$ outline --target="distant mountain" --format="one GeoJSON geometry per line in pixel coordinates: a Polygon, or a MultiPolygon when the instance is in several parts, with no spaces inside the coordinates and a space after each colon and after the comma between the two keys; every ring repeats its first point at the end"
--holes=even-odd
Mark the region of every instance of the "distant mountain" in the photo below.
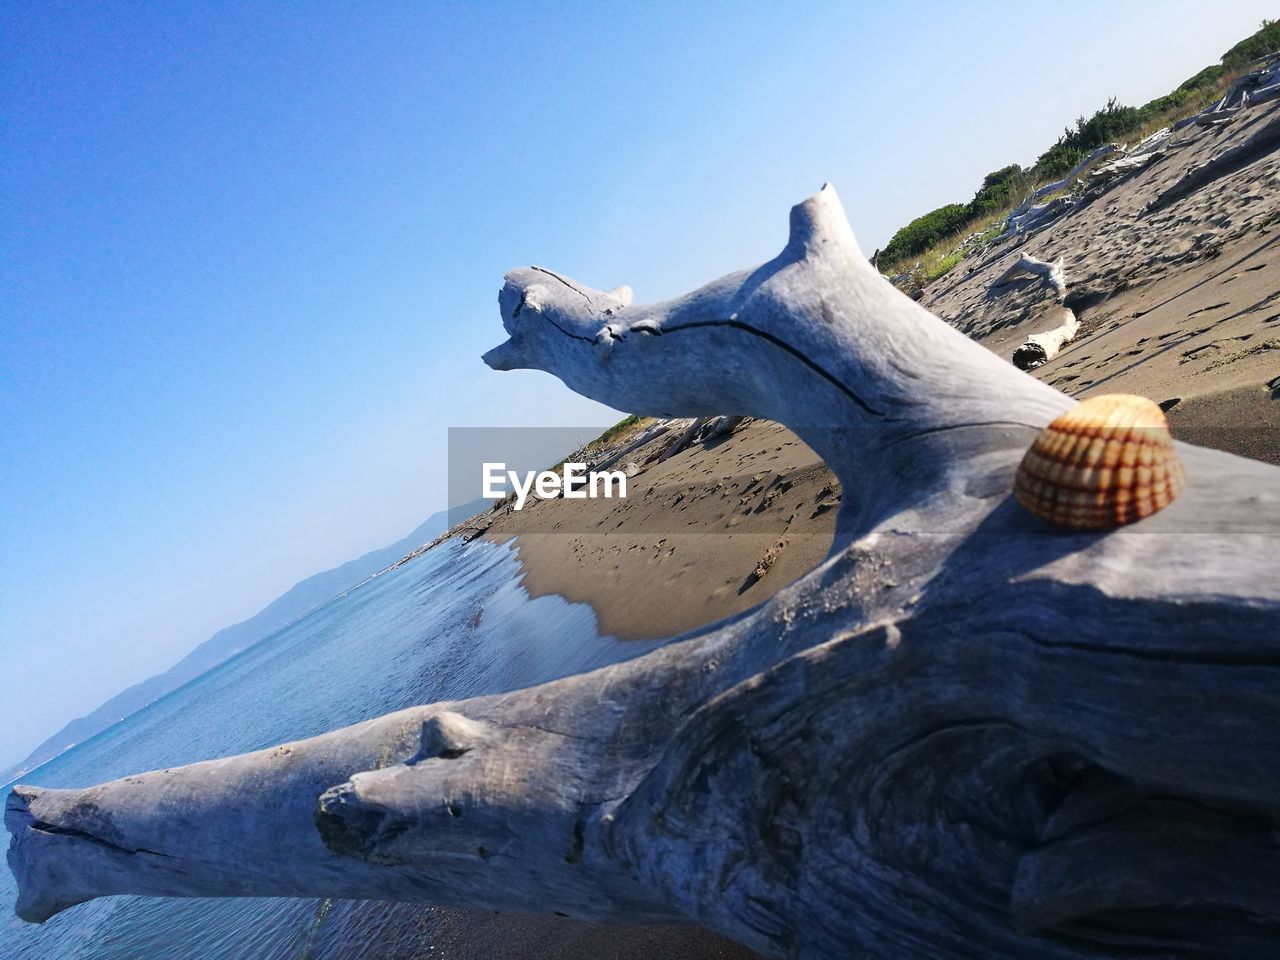
{"type": "Polygon", "coordinates": [[[0,772],[0,785],[12,781],[213,668],[240,651],[255,644],[384,569],[456,524],[489,506],[483,500],[434,514],[402,540],[303,580],[249,619],[218,631],[167,671],[124,690],[84,717],[75,719],[41,744],[21,763],[0,772]]]}

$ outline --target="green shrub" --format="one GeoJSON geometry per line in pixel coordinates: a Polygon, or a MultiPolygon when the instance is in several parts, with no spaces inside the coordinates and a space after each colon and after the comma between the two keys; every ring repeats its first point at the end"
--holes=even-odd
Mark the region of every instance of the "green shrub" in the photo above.
{"type": "Polygon", "coordinates": [[[1142,125],[1143,120],[1138,109],[1118,104],[1116,98],[1112,97],[1104,108],[1098,111],[1088,120],[1083,122],[1077,121],[1077,129],[1081,150],[1088,151],[1113,141],[1122,139],[1142,125]]]}
{"type": "Polygon", "coordinates": [[[1189,92],[1214,85],[1225,75],[1227,67],[1219,64],[1206,67],[1177,87],[1175,93],[1181,91],[1189,92]]]}
{"type": "Polygon", "coordinates": [[[1155,99],[1142,106],[1139,111],[1145,120],[1153,118],[1168,111],[1181,108],[1191,97],[1192,91],[1179,88],[1171,93],[1155,99]]]}
{"type": "Polygon", "coordinates": [[[1120,105],[1114,97],[1090,118],[1079,117],[1074,128],[1066,128],[1056,144],[1038,158],[1031,172],[1036,178],[1049,178],[1066,173],[1090,151],[1107,143],[1122,139],[1142,126],[1148,117],[1138,108],[1120,105]]]}
{"type": "Polygon", "coordinates": [[[1083,155],[1079,149],[1067,140],[1065,135],[1056,144],[1038,158],[1032,169],[1035,179],[1050,179],[1061,176],[1067,172],[1079,161],[1083,155]]]}
{"type": "Polygon", "coordinates": [[[1144,104],[1139,110],[1144,122],[1155,118],[1170,111],[1179,110],[1192,101],[1197,91],[1210,90],[1218,84],[1226,73],[1226,68],[1219,64],[1210,66],[1205,68],[1181,84],[1170,93],[1144,104]]]}
{"type": "Polygon", "coordinates": [[[591,443],[596,444],[605,444],[636,424],[640,422],[640,416],[632,414],[624,418],[606,430],[591,443]]]}
{"type": "Polygon", "coordinates": [[[1023,169],[1017,164],[1012,164],[986,175],[980,188],[967,206],[968,220],[973,221],[989,216],[1006,207],[1018,197],[1014,195],[1024,192],[1027,184],[1023,169]]]}
{"type": "Polygon", "coordinates": [[[880,254],[880,262],[891,263],[903,258],[915,256],[922,253],[940,240],[956,232],[968,223],[968,206],[964,204],[949,204],[915,219],[896,233],[880,254]]]}
{"type": "Polygon", "coordinates": [[[1259,31],[1231,47],[1222,57],[1222,63],[1227,70],[1240,68],[1261,57],[1280,50],[1280,21],[1264,20],[1259,31]]]}

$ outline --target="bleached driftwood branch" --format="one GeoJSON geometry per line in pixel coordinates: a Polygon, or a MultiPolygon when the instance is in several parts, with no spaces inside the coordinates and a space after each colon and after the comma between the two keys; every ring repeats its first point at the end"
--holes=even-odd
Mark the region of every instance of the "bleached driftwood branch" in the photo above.
{"type": "Polygon", "coordinates": [[[991,283],[992,289],[1004,286],[1021,278],[1024,273],[1040,277],[1044,283],[1054,290],[1056,299],[1060,302],[1065,298],[1067,290],[1066,277],[1062,258],[1052,262],[1043,261],[1027,253],[1022,253],[1012,265],[991,283]]]}
{"type": "Polygon", "coordinates": [[[1012,355],[1012,362],[1019,370],[1033,370],[1057,356],[1061,349],[1075,338],[1079,331],[1079,322],[1073,310],[1061,306],[1058,310],[1059,325],[1046,331],[1028,336],[1020,346],[1015,349],[1012,355]]]}
{"type": "Polygon", "coordinates": [[[1060,179],[1042,186],[1030,193],[1010,215],[1010,222],[1015,221],[1024,215],[1043,197],[1072,186],[1082,173],[1100,159],[1125,150],[1122,146],[1113,143],[1109,143],[1096,148],[1083,158],[1060,179]]]}
{"type": "Polygon", "coordinates": [[[495,369],[539,368],[614,406],[653,416],[753,415],[786,422],[834,467],[844,491],[833,554],[825,564],[749,614],[688,634],[642,658],[522,691],[412,709],[283,747],[73,790],[17,787],[6,811],[21,916],[38,921],[85,899],[112,894],[369,896],[565,914],[594,921],[685,921],[709,926],[776,958],[1272,957],[1280,924],[1280,879],[1274,830],[1280,810],[1280,575],[1280,470],[1206,449],[1179,447],[1190,485],[1168,509],[1111,534],[1056,531],[1023,512],[1010,495],[1014,470],[1035,433],[1073,402],[979,347],[891,288],[860,254],[830,187],[792,210],[790,239],[779,257],[666,303],[639,307],[536,267],[509,273],[499,304],[510,339],[485,356],[495,369]]]}
{"type": "MultiPolygon", "coordinates": [[[[1052,329],[1028,336],[1012,355],[1012,361],[1019,370],[1031,370],[1050,360],[1068,343],[1075,338],[1079,330],[1079,323],[1073,309],[1061,305],[1056,312],[1060,323],[1052,329]]],[[[1067,282],[1062,258],[1052,262],[1043,261],[1024,252],[1014,263],[990,285],[993,290],[1008,284],[1027,274],[1041,277],[1044,284],[1053,289],[1057,303],[1062,304],[1067,294],[1067,282]]]]}
{"type": "Polygon", "coordinates": [[[1008,217],[1006,230],[995,242],[1001,242],[1011,237],[1030,232],[1058,218],[1073,205],[1070,198],[1061,197],[1044,204],[1037,204],[1041,198],[1073,186],[1083,173],[1099,160],[1116,153],[1125,153],[1122,146],[1113,143],[1101,146],[1092,151],[1080,161],[1059,180],[1044,185],[1031,192],[1008,217]]]}

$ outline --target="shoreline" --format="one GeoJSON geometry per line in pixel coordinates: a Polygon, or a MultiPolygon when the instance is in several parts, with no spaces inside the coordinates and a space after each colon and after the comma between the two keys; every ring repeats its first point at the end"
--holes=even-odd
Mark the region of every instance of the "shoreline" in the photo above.
{"type": "MultiPolygon", "coordinates": [[[[532,500],[520,513],[504,508],[483,534],[488,541],[513,544],[524,573],[524,586],[533,597],[555,593],[567,600],[592,605],[601,633],[621,639],[656,639],[670,637],[752,608],[824,561],[832,542],[840,494],[839,483],[814,452],[785,428],[769,421],[748,421],[730,436],[692,445],[663,462],[635,468],[628,480],[629,497],[621,500],[532,500]]],[[[634,452],[636,461],[658,453],[671,436],[660,437],[634,452]]]]}

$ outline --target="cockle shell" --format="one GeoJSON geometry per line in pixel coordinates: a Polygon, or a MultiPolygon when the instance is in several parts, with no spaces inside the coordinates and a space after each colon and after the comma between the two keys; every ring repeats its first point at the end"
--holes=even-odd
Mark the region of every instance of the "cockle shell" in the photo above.
{"type": "Polygon", "coordinates": [[[1175,452],[1165,416],[1157,404],[1140,396],[1117,394],[1088,398],[1056,419],[1038,435],[1019,466],[1015,481],[1015,495],[1022,506],[1039,517],[1061,526],[1080,529],[1110,529],[1140,520],[1166,507],[1184,487],[1185,474],[1175,452]]]}

